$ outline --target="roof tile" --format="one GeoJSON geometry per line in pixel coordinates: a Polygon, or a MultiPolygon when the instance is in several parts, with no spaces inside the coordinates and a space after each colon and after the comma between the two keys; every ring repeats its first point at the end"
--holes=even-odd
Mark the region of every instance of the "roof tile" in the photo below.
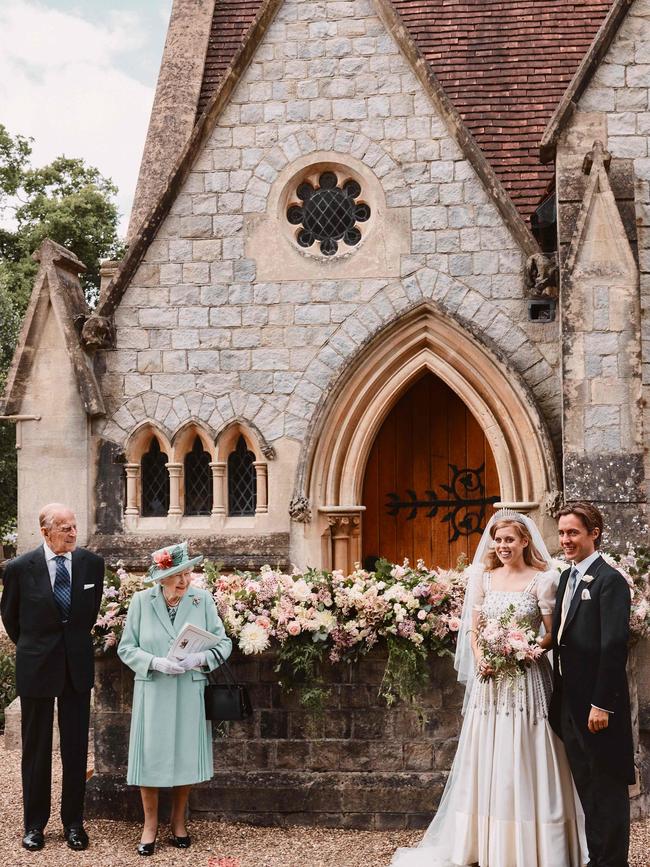
{"type": "MultiPolygon", "coordinates": [[[[610,8],[613,0],[393,0],[394,7],[401,15],[421,51],[526,221],[553,177],[553,167],[539,164],[539,143],[546,126],[610,8]]],[[[216,0],[198,112],[203,111],[260,7],[262,0],[216,0]]]]}

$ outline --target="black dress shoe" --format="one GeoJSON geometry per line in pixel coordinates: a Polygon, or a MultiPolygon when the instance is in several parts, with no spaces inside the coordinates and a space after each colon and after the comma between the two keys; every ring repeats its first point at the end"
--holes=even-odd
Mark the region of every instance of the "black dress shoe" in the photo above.
{"type": "Polygon", "coordinates": [[[89,841],[88,835],[83,827],[79,826],[80,827],[70,827],[64,829],[64,836],[69,848],[75,851],[83,851],[88,847],[89,841]]]}
{"type": "Polygon", "coordinates": [[[44,844],[44,835],[42,831],[38,829],[28,829],[26,832],[22,840],[22,846],[29,851],[37,851],[43,848],[44,844]]]}
{"type": "Polygon", "coordinates": [[[178,836],[173,833],[169,841],[172,846],[181,849],[188,849],[191,845],[191,838],[189,835],[185,836],[178,836]]]}

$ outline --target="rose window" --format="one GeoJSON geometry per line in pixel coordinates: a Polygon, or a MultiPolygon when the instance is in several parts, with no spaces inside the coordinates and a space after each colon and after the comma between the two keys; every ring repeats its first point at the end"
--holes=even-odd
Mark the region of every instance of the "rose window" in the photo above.
{"type": "Polygon", "coordinates": [[[361,194],[360,184],[352,179],[345,181],[340,187],[337,175],[331,171],[325,171],[320,174],[317,188],[310,181],[302,181],[295,192],[302,204],[291,204],[287,210],[287,219],[290,224],[300,227],[296,234],[297,243],[304,248],[309,248],[317,242],[320,244],[320,252],[325,256],[333,256],[338,252],[340,240],[349,247],[355,247],[361,240],[362,234],[356,224],[366,222],[371,215],[370,207],[365,203],[357,201],[361,194]]]}

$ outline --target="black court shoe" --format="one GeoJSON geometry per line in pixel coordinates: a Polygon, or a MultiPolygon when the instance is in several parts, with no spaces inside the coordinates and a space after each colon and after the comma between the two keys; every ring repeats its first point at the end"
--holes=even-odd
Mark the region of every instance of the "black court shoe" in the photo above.
{"type": "Polygon", "coordinates": [[[143,856],[152,856],[155,852],[155,847],[156,843],[157,831],[153,841],[148,843],[140,843],[137,848],[138,855],[143,856]]]}
{"type": "Polygon", "coordinates": [[[188,849],[191,845],[191,838],[189,835],[185,836],[178,836],[172,833],[169,843],[173,846],[179,849],[188,849]]]}

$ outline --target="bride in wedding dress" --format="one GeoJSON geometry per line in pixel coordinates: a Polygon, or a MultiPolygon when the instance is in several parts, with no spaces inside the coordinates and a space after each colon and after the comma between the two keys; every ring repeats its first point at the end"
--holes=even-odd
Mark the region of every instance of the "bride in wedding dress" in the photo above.
{"type": "Polygon", "coordinates": [[[498,619],[512,605],[517,618],[526,619],[538,632],[543,624],[546,634],[539,641],[543,648],[551,647],[551,621],[559,574],[551,565],[551,557],[534,522],[526,516],[504,510],[490,518],[470,570],[455,663],[460,681],[466,684],[464,718],[455,759],[437,813],[418,846],[396,850],[390,867],[580,867],[587,861],[582,816],[563,745],[546,720],[552,684],[551,666],[545,654],[515,679],[496,682],[482,660],[476,638],[480,615],[498,619]]]}

